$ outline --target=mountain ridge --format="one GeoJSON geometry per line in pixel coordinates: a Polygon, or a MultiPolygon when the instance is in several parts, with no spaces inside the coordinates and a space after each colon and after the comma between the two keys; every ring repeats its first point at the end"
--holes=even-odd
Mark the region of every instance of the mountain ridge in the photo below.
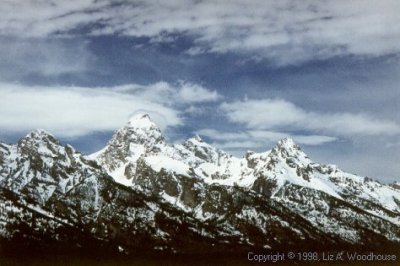
{"type": "Polygon", "coordinates": [[[116,132],[106,146],[98,152],[88,156],[83,155],[69,145],[63,146],[55,137],[43,130],[32,131],[15,145],[0,144],[0,210],[0,238],[7,242],[20,237],[21,228],[33,228],[23,237],[43,244],[50,240],[59,244],[70,243],[74,246],[90,246],[85,239],[90,238],[101,246],[126,253],[131,253],[138,249],[185,253],[192,252],[183,243],[191,243],[192,247],[202,248],[207,252],[226,246],[239,250],[254,247],[263,249],[304,248],[307,244],[317,248],[321,242],[332,248],[348,246],[376,248],[400,245],[400,191],[394,186],[385,185],[370,179],[346,173],[336,166],[319,164],[312,161],[291,138],[280,140],[275,147],[263,153],[247,152],[242,159],[235,157],[206,143],[200,136],[195,136],[180,144],[168,144],[157,126],[148,115],[141,114],[130,119],[127,124],[116,132]],[[75,240],[61,230],[84,231],[75,240]],[[182,234],[189,234],[192,238],[182,238],[182,234]],[[144,247],[139,246],[144,240],[148,242],[144,247]]]}

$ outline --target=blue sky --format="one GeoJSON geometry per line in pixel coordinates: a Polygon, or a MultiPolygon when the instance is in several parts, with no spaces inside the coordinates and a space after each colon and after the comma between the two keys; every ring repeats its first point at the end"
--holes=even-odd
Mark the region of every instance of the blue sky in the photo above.
{"type": "Polygon", "coordinates": [[[194,134],[199,134],[212,144],[241,157],[246,150],[264,151],[271,148],[281,137],[292,136],[315,161],[338,164],[343,169],[356,174],[374,177],[387,182],[398,180],[400,176],[400,88],[400,16],[400,3],[396,1],[242,1],[93,1],[89,0],[63,1],[21,1],[0,1],[0,4],[0,136],[3,142],[14,142],[34,128],[43,128],[86,153],[94,152],[104,146],[114,130],[120,127],[135,113],[146,112],[157,122],[171,142],[180,142],[194,134]]]}

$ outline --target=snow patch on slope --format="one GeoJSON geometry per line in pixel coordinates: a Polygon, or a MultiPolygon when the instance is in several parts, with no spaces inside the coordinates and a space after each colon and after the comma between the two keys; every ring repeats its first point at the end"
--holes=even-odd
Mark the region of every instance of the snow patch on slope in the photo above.
{"type": "Polygon", "coordinates": [[[169,157],[161,155],[155,155],[151,156],[145,157],[146,164],[150,166],[151,168],[157,172],[160,172],[162,168],[169,172],[181,175],[188,175],[189,173],[189,166],[186,164],[177,160],[175,160],[169,157]]]}

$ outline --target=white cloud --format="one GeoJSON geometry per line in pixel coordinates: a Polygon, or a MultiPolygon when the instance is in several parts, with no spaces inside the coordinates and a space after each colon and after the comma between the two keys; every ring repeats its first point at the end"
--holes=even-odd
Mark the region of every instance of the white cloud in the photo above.
{"type": "Polygon", "coordinates": [[[284,100],[263,99],[265,100],[251,100],[239,101],[228,103],[223,103],[221,106],[222,111],[226,112],[226,114],[231,121],[234,122],[246,123],[249,127],[262,128],[268,128],[288,126],[298,122],[304,120],[307,115],[304,111],[298,108],[293,104],[284,100]]]}
{"type": "Polygon", "coordinates": [[[21,85],[0,83],[0,98],[2,102],[0,106],[0,130],[8,132],[18,132],[27,131],[37,128],[44,128],[59,136],[72,137],[84,135],[94,131],[114,130],[122,126],[133,113],[140,112],[147,112],[163,130],[169,126],[177,126],[182,124],[182,117],[189,106],[206,101],[212,101],[220,96],[214,92],[195,84],[181,82],[175,86],[165,82],[159,82],[148,85],[129,84],[113,87],[97,87],[93,88],[57,86],[49,87],[34,86],[30,87],[21,85]]]}
{"type": "Polygon", "coordinates": [[[234,141],[234,140],[230,141],[220,142],[221,141],[212,142],[211,144],[216,147],[231,153],[236,156],[240,157],[244,155],[244,150],[253,150],[262,149],[262,151],[267,151],[265,150],[270,149],[270,145],[266,145],[265,142],[261,142],[253,140],[249,139],[251,140],[238,141],[234,141]]]}
{"type": "Polygon", "coordinates": [[[213,129],[207,128],[205,129],[203,129],[196,131],[197,134],[208,137],[214,140],[222,141],[241,140],[248,138],[248,134],[244,132],[224,132],[213,129]]]}
{"type": "Polygon", "coordinates": [[[89,50],[86,42],[54,38],[54,39],[35,39],[30,38],[26,39],[14,38],[0,38],[0,75],[2,80],[13,80],[34,74],[38,74],[46,76],[53,76],[63,74],[78,74],[83,73],[89,69],[94,57],[89,50]]]}
{"type": "Polygon", "coordinates": [[[1,1],[0,6],[0,11],[2,15],[0,21],[0,35],[39,37],[43,37],[59,31],[67,31],[85,23],[93,22],[100,18],[93,12],[89,14],[83,12],[104,7],[104,1],[82,0],[58,1],[15,0],[13,1],[1,1]]]}
{"type": "Polygon", "coordinates": [[[150,101],[159,103],[172,104],[175,102],[174,99],[177,93],[177,88],[172,86],[166,82],[161,81],[156,83],[147,85],[145,86],[137,84],[130,84],[122,85],[114,87],[114,90],[121,93],[126,93],[124,94],[139,96],[139,97],[150,101]]]}
{"type": "Polygon", "coordinates": [[[220,131],[213,129],[202,129],[195,132],[198,134],[210,138],[213,142],[212,144],[222,149],[231,150],[237,149],[242,151],[246,149],[266,150],[283,138],[289,137],[293,138],[296,143],[311,146],[320,145],[337,140],[336,137],[317,135],[306,135],[292,134],[281,132],[265,130],[246,130],[237,132],[227,131],[220,131]]]}
{"type": "Polygon", "coordinates": [[[337,140],[337,139],[338,138],[329,136],[313,135],[294,135],[296,136],[292,136],[295,140],[297,142],[300,144],[309,145],[309,146],[320,145],[337,140]]]}
{"type": "Polygon", "coordinates": [[[400,125],[392,121],[382,119],[378,119],[366,114],[358,113],[320,113],[311,111],[307,111],[291,103],[284,100],[270,99],[264,99],[260,100],[249,100],[224,103],[220,107],[230,121],[244,124],[249,128],[258,129],[303,130],[317,132],[321,132],[325,134],[340,136],[369,135],[395,135],[400,134],[400,125]]]}
{"type": "Polygon", "coordinates": [[[195,105],[190,105],[189,107],[184,110],[184,112],[193,116],[200,116],[205,114],[211,110],[208,108],[204,108],[203,106],[195,105]]]}
{"type": "MultiPolygon", "coordinates": [[[[163,129],[169,126],[176,126],[182,123],[179,111],[165,103],[160,102],[140,94],[131,94],[123,93],[114,88],[56,87],[30,87],[8,84],[0,84],[0,97],[2,101],[0,108],[0,130],[7,132],[18,132],[29,131],[36,128],[43,128],[58,136],[65,137],[74,137],[87,134],[94,131],[114,130],[125,124],[129,117],[136,112],[148,112],[159,126],[163,129]]],[[[148,88],[142,85],[142,90],[147,90],[148,88]]]]}
{"type": "Polygon", "coordinates": [[[81,26],[87,26],[90,34],[121,34],[130,36],[149,37],[152,42],[171,42],[170,34],[182,33],[194,38],[195,45],[187,49],[189,54],[209,52],[223,53],[231,51],[236,52],[253,53],[274,60],[279,64],[289,64],[316,58],[320,59],[343,54],[376,56],[399,52],[400,34],[399,22],[400,2],[396,0],[386,0],[318,1],[314,0],[298,1],[283,0],[267,1],[245,1],[239,0],[221,1],[122,1],[115,5],[112,0],[94,1],[87,0],[63,1],[19,1],[1,1],[0,35],[4,35],[44,37],[53,34],[64,34],[71,30],[81,26]]]}
{"type": "Polygon", "coordinates": [[[216,91],[211,91],[197,84],[183,83],[179,91],[178,95],[180,99],[187,103],[207,102],[219,100],[220,96],[216,91]]]}
{"type": "Polygon", "coordinates": [[[214,102],[221,98],[222,96],[218,94],[216,90],[213,91],[203,87],[203,86],[193,83],[180,81],[177,85],[172,85],[166,82],[161,81],[150,85],[146,86],[147,89],[143,89],[144,86],[136,84],[131,84],[115,87],[116,90],[123,92],[135,94],[150,100],[158,102],[169,103],[175,105],[181,105],[196,104],[208,102],[214,102]]]}

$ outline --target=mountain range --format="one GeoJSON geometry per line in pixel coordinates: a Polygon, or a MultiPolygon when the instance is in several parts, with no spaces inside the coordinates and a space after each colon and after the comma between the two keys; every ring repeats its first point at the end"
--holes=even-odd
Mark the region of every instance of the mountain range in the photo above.
{"type": "Polygon", "coordinates": [[[312,161],[291,138],[282,139],[270,150],[260,153],[248,152],[240,159],[212,146],[196,135],[181,144],[168,144],[159,127],[144,113],[131,118],[125,126],[115,132],[111,139],[103,149],[91,155],[84,155],[69,145],[62,145],[55,137],[43,130],[33,131],[13,145],[0,143],[0,254],[18,254],[23,250],[64,254],[93,253],[133,255],[138,254],[203,254],[244,253],[250,250],[311,250],[315,251],[347,249],[364,250],[400,250],[400,183],[384,184],[371,178],[350,174],[333,165],[320,164],[312,161]]]}

